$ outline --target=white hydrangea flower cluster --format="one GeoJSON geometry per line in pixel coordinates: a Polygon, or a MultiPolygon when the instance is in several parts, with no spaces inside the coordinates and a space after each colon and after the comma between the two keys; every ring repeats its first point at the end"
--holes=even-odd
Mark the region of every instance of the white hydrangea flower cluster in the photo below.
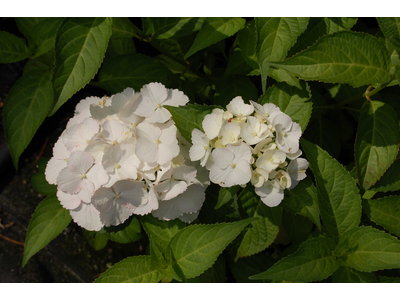
{"type": "Polygon", "coordinates": [[[202,123],[203,132],[195,128],[192,133],[192,146],[189,152],[191,161],[200,161],[201,166],[209,170],[209,177],[212,182],[224,187],[230,187],[236,185],[244,186],[249,182],[255,186],[255,192],[267,206],[273,207],[279,205],[284,196],[284,189],[292,189],[306,176],[305,172],[309,164],[307,160],[299,157],[302,153],[299,147],[299,140],[302,133],[301,127],[275,105],[271,103],[261,105],[253,101],[247,105],[239,95],[226,106],[226,111],[218,108],[214,109],[211,114],[206,115],[202,123]]]}
{"type": "Polygon", "coordinates": [[[65,129],[54,146],[53,156],[48,162],[45,173],[48,183],[57,185],[57,196],[63,207],[69,210],[74,221],[85,229],[98,231],[104,226],[116,226],[127,220],[132,214],[143,215],[150,213],[162,220],[169,220],[177,218],[189,223],[196,219],[205,199],[205,189],[209,183],[207,177],[198,172],[195,164],[189,158],[189,145],[179,134],[170,113],[163,105],[182,106],[188,102],[188,98],[180,90],[168,89],[160,83],[145,84],[138,94],[131,88],[107,98],[89,97],[81,101],[76,107],[74,117],[70,119],[65,129]]]}

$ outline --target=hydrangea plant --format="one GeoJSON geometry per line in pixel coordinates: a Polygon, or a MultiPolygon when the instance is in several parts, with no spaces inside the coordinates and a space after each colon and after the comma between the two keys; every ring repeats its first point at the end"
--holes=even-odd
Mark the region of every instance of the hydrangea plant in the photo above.
{"type": "Polygon", "coordinates": [[[32,178],[33,187],[46,198],[38,203],[29,225],[25,243],[23,266],[73,221],[100,238],[120,243],[136,243],[142,238],[145,242],[144,255],[128,257],[103,271],[97,282],[225,282],[228,273],[231,282],[395,282],[400,280],[400,207],[399,142],[400,18],[318,18],[296,17],[270,18],[100,18],[15,18],[16,32],[0,31],[0,63],[20,63],[25,71],[12,88],[6,100],[3,115],[5,134],[15,168],[19,166],[19,158],[47,117],[71,116],[65,130],[50,143],[49,158],[40,160],[38,172],[32,178]],[[75,111],[65,111],[71,103],[75,111]]]}

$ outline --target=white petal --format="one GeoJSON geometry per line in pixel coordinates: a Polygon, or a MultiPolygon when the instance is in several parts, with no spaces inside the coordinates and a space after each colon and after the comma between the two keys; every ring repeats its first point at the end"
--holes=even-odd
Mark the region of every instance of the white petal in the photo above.
{"type": "Polygon", "coordinates": [[[90,180],[86,178],[87,179],[83,179],[81,183],[82,184],[82,188],[77,195],[83,202],[87,203],[91,203],[91,199],[93,194],[95,190],[95,186],[94,185],[90,180]]]}
{"type": "Polygon", "coordinates": [[[145,139],[138,139],[138,142],[135,149],[135,152],[139,159],[145,162],[152,163],[156,162],[157,161],[159,157],[159,153],[157,144],[145,139]]]}
{"type": "Polygon", "coordinates": [[[113,187],[116,192],[119,193],[120,197],[119,202],[123,203],[127,206],[129,204],[135,208],[143,205],[147,203],[148,199],[148,194],[143,183],[141,182],[133,182],[129,180],[124,180],[116,183],[113,187]]]}
{"type": "Polygon", "coordinates": [[[45,177],[49,184],[57,184],[57,178],[60,173],[67,165],[67,161],[63,159],[58,159],[54,157],[52,157],[48,162],[46,166],[45,173],[45,177]]]}
{"type": "Polygon", "coordinates": [[[232,164],[235,157],[233,152],[229,150],[228,146],[227,148],[217,148],[211,152],[214,162],[218,167],[218,168],[223,169],[227,168],[228,166],[232,164]]]}
{"type": "Polygon", "coordinates": [[[120,162],[124,154],[122,150],[119,146],[120,145],[116,145],[108,148],[104,153],[104,155],[102,159],[102,164],[104,169],[108,172],[112,173],[114,172],[116,167],[120,162]]]}
{"type": "Polygon", "coordinates": [[[210,175],[210,180],[214,183],[215,183],[223,187],[228,187],[232,186],[230,184],[229,178],[231,167],[229,167],[225,169],[221,169],[215,164],[211,167],[209,177],[210,175]],[[228,182],[229,184],[227,185],[226,183],[228,182]]]}
{"type": "Polygon", "coordinates": [[[182,92],[176,89],[169,89],[168,92],[168,96],[166,100],[164,100],[163,105],[175,106],[175,107],[179,106],[183,106],[187,104],[189,101],[188,97],[182,92]]]}
{"type": "Polygon", "coordinates": [[[196,146],[196,144],[192,146],[189,151],[189,154],[191,161],[197,161],[202,159],[205,155],[207,151],[204,147],[204,146],[197,144],[196,146]]]}
{"type": "Polygon", "coordinates": [[[212,114],[209,114],[204,117],[202,124],[202,126],[207,137],[211,140],[218,136],[222,126],[223,122],[223,110],[219,109],[214,109],[212,114]]]}
{"type": "Polygon", "coordinates": [[[155,143],[160,137],[161,133],[161,129],[157,126],[146,122],[142,122],[136,127],[137,129],[137,133],[138,145],[140,142],[140,140],[147,140],[153,143],[155,143]]]}
{"type": "Polygon", "coordinates": [[[146,85],[143,86],[140,92],[143,96],[144,97],[148,97],[153,103],[158,104],[162,103],[168,96],[168,92],[164,85],[160,83],[156,82],[154,83],[150,83],[146,85]]]}
{"type": "Polygon", "coordinates": [[[179,216],[179,219],[184,222],[189,224],[193,222],[195,220],[196,220],[199,214],[199,211],[196,212],[184,214],[181,216],[179,216]]]}
{"type": "Polygon", "coordinates": [[[154,112],[150,117],[146,118],[146,121],[150,123],[164,123],[169,120],[172,116],[170,112],[165,108],[161,107],[159,108],[157,107],[154,111],[154,112]]]}
{"type": "Polygon", "coordinates": [[[249,163],[252,157],[252,153],[251,148],[247,145],[243,143],[240,144],[236,146],[232,145],[228,145],[225,149],[229,149],[234,155],[233,163],[237,164],[240,160],[244,160],[249,163]]]}
{"type": "Polygon", "coordinates": [[[154,210],[158,209],[159,205],[158,199],[156,194],[153,188],[151,188],[148,193],[148,202],[144,205],[139,207],[134,210],[134,214],[143,215],[147,214],[154,210]]]}
{"type": "Polygon", "coordinates": [[[57,197],[63,207],[70,210],[71,209],[75,209],[80,205],[81,201],[80,197],[77,195],[73,195],[65,193],[59,189],[57,191],[57,197]]]}
{"type": "Polygon", "coordinates": [[[65,159],[69,157],[71,152],[69,151],[68,150],[61,138],[59,138],[57,142],[54,144],[53,151],[53,156],[58,159],[65,159]]]}
{"type": "Polygon", "coordinates": [[[246,184],[250,181],[251,177],[251,169],[250,164],[246,161],[244,160],[240,160],[236,165],[231,172],[229,176],[229,181],[233,183],[232,185],[239,185],[246,184]]]}
{"type": "Polygon", "coordinates": [[[183,193],[187,188],[188,184],[184,181],[172,181],[170,187],[170,189],[164,193],[162,200],[169,200],[183,193]]]}
{"type": "Polygon", "coordinates": [[[79,207],[73,210],[70,210],[70,213],[74,221],[75,222],[80,226],[90,231],[99,231],[104,225],[100,220],[100,215],[99,211],[95,209],[95,207],[91,204],[81,203],[79,207]]]}
{"type": "Polygon", "coordinates": [[[254,107],[250,104],[245,104],[241,96],[238,96],[231,100],[231,101],[226,107],[233,115],[238,116],[248,116],[254,112],[254,107]]]}
{"type": "Polygon", "coordinates": [[[121,137],[124,132],[124,128],[122,124],[119,121],[115,120],[108,120],[110,121],[106,121],[103,125],[103,129],[102,134],[105,139],[112,142],[117,140],[121,137]]]}
{"type": "Polygon", "coordinates": [[[79,173],[73,172],[72,172],[66,166],[60,173],[57,178],[57,184],[60,189],[65,192],[71,194],[77,194],[82,188],[82,177],[79,173]]]}
{"type": "Polygon", "coordinates": [[[108,182],[109,178],[109,177],[103,167],[100,163],[96,163],[98,164],[94,164],[93,166],[86,175],[87,179],[88,179],[92,182],[93,182],[95,190],[97,190],[100,186],[105,184],[108,182]]]}

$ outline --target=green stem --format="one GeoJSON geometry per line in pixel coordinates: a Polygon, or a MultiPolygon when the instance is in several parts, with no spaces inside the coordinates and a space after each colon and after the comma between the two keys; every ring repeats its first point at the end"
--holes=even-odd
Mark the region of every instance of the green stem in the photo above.
{"type": "Polygon", "coordinates": [[[369,86],[363,96],[367,98],[369,101],[370,99],[370,97],[374,95],[387,86],[391,81],[388,82],[384,84],[379,85],[378,87],[371,91],[370,90],[372,86],[369,86]]]}

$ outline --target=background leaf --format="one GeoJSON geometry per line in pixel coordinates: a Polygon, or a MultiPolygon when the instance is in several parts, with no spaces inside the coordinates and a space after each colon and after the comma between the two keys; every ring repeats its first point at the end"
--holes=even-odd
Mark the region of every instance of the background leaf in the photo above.
{"type": "Polygon", "coordinates": [[[231,271],[235,279],[239,283],[250,283],[265,282],[269,280],[252,280],[248,278],[251,276],[257,274],[271,267],[275,262],[273,258],[266,253],[262,252],[264,253],[259,253],[251,256],[242,258],[237,261],[235,263],[233,259],[228,261],[231,271]]]}
{"type": "Polygon", "coordinates": [[[266,63],[272,61],[279,61],[285,59],[289,50],[295,43],[300,34],[306,30],[309,18],[281,18],[271,17],[269,18],[256,18],[255,20],[257,32],[257,44],[256,53],[259,67],[261,71],[262,87],[264,93],[266,89],[266,78],[272,71],[271,67],[266,63]]]}
{"type": "Polygon", "coordinates": [[[125,243],[131,243],[139,240],[142,236],[141,231],[141,227],[140,223],[137,218],[133,217],[126,221],[122,224],[118,226],[104,227],[104,231],[107,237],[111,240],[115,242],[127,244],[125,243]]]}
{"type": "Polygon", "coordinates": [[[98,232],[92,231],[88,231],[84,229],[83,230],[83,234],[86,238],[90,246],[96,251],[98,251],[102,249],[106,246],[109,239],[108,238],[106,234],[98,232]]]}
{"type": "Polygon", "coordinates": [[[387,230],[391,233],[396,235],[400,238],[400,196],[391,196],[372,200],[364,200],[363,207],[371,220],[382,227],[387,230]]]}
{"type": "Polygon", "coordinates": [[[29,45],[30,48],[35,55],[32,57],[37,57],[55,48],[55,41],[57,32],[65,18],[50,18],[42,20],[34,26],[30,32],[30,36],[32,41],[33,46],[29,45]]]}
{"type": "Polygon", "coordinates": [[[222,206],[230,201],[234,198],[238,199],[237,198],[237,194],[241,187],[237,185],[227,188],[225,187],[222,187],[220,188],[218,196],[218,201],[216,207],[215,205],[215,209],[219,209],[222,206]]]}
{"type": "Polygon", "coordinates": [[[209,17],[205,19],[205,20],[198,34],[191,47],[184,57],[185,59],[189,57],[198,51],[218,42],[226,38],[231,36],[237,32],[242,28],[246,21],[242,18],[233,18],[213,17],[209,17]]]}
{"type": "Polygon", "coordinates": [[[357,270],[364,272],[371,272],[386,269],[400,268],[400,241],[393,236],[377,229],[370,227],[362,227],[356,228],[347,233],[344,242],[349,252],[343,257],[343,259],[346,265],[357,270]]]}
{"type": "Polygon", "coordinates": [[[278,83],[268,89],[266,93],[259,99],[259,104],[272,103],[278,106],[280,110],[291,117],[293,121],[299,123],[300,127],[301,126],[303,133],[307,125],[311,115],[312,110],[312,106],[311,95],[309,87],[306,82],[302,81],[301,84],[302,89],[297,88],[289,85],[285,83],[278,83]]]}
{"type": "Polygon", "coordinates": [[[26,237],[22,267],[24,267],[28,260],[57,236],[68,226],[72,219],[69,213],[69,211],[63,208],[55,195],[51,195],[44,199],[37,207],[30,221],[28,228],[26,237]]]}
{"type": "Polygon", "coordinates": [[[357,227],[359,225],[361,216],[361,200],[359,191],[354,180],[348,171],[338,162],[334,159],[325,151],[316,145],[306,141],[302,137],[301,144],[308,160],[316,181],[319,206],[322,219],[329,232],[336,238],[341,238],[345,232],[357,227]]]}
{"type": "Polygon", "coordinates": [[[258,97],[258,92],[256,87],[253,83],[249,77],[241,75],[232,75],[216,83],[216,88],[214,102],[216,104],[225,107],[231,100],[237,96],[241,96],[249,104],[248,100],[256,101],[258,97]]]}
{"type": "Polygon", "coordinates": [[[0,31],[0,63],[11,63],[15,62],[20,61],[27,58],[30,54],[26,44],[25,40],[18,37],[10,33],[4,31],[0,31]]]}
{"type": "Polygon", "coordinates": [[[51,72],[36,71],[32,71],[25,74],[16,82],[8,95],[3,114],[3,119],[7,144],[10,150],[14,166],[18,170],[19,157],[31,141],[35,133],[46,117],[51,107],[53,98],[52,96],[51,77],[51,72]]]}
{"type": "Polygon", "coordinates": [[[189,35],[194,32],[199,30],[205,19],[206,18],[177,17],[152,17],[150,18],[145,18],[144,22],[145,26],[144,31],[146,36],[150,36],[154,38],[160,39],[164,39],[177,38],[189,35]]]}
{"type": "Polygon", "coordinates": [[[225,283],[226,281],[226,261],[224,255],[220,255],[212,266],[199,276],[185,281],[187,283],[225,283]]]}
{"type": "Polygon", "coordinates": [[[247,22],[242,29],[238,32],[238,36],[239,46],[241,50],[242,55],[248,65],[254,69],[259,69],[256,52],[257,40],[257,33],[255,25],[255,19],[247,22]]]}
{"type": "Polygon", "coordinates": [[[294,253],[281,259],[265,272],[250,277],[250,279],[264,279],[283,280],[293,282],[309,282],[322,280],[328,277],[338,269],[338,263],[336,259],[332,254],[332,251],[335,247],[335,243],[332,239],[325,237],[319,237],[308,240],[301,244],[298,250],[294,253]]]}
{"type": "Polygon", "coordinates": [[[53,115],[58,109],[63,104],[73,95],[87,84],[96,74],[103,60],[111,34],[112,18],[72,18],[65,22],[59,30],[57,35],[55,49],[55,65],[53,77],[54,92],[55,104],[50,114],[53,115]]]}
{"type": "Polygon", "coordinates": [[[337,32],[346,30],[350,30],[357,22],[358,18],[352,17],[325,17],[324,19],[327,29],[327,34],[331,34],[337,32]]]}
{"type": "Polygon", "coordinates": [[[370,190],[377,192],[385,192],[396,191],[400,190],[400,172],[398,171],[400,168],[400,157],[398,157],[385,173],[375,185],[370,190]]]}
{"type": "Polygon", "coordinates": [[[160,281],[162,277],[161,272],[152,268],[151,264],[151,260],[150,256],[146,256],[137,256],[129,257],[119,262],[114,265],[109,269],[102,274],[99,278],[95,280],[95,283],[156,283],[160,281]]]}
{"type": "Polygon", "coordinates": [[[344,31],[321,37],[314,45],[286,60],[281,62],[267,63],[272,66],[281,68],[298,77],[305,80],[316,80],[329,83],[347,83],[355,87],[370,84],[390,82],[389,70],[390,64],[390,57],[386,48],[379,39],[365,33],[344,31]]]}
{"type": "Polygon", "coordinates": [[[212,266],[217,258],[226,247],[253,219],[249,219],[231,223],[225,223],[206,225],[192,225],[185,228],[178,232],[173,238],[170,244],[173,261],[173,268],[178,269],[181,274],[187,279],[195,277],[201,274],[210,267],[212,266]]]}
{"type": "Polygon", "coordinates": [[[139,91],[142,86],[151,82],[161,82],[168,87],[171,83],[172,73],[163,65],[157,62],[154,58],[141,54],[127,54],[114,57],[111,59],[105,62],[99,73],[99,77],[98,86],[112,93],[117,93],[121,92],[128,87],[132,87],[135,91],[139,91]]]}
{"type": "Polygon", "coordinates": [[[380,28],[388,40],[393,43],[393,47],[394,46],[398,53],[400,53],[400,18],[398,17],[378,17],[377,19],[380,28]]]}
{"type": "Polygon", "coordinates": [[[384,103],[379,101],[370,101],[366,100],[361,110],[355,147],[355,158],[358,176],[360,185],[366,190],[376,183],[394,161],[398,152],[399,147],[400,133],[396,114],[390,105],[384,103]]]}

